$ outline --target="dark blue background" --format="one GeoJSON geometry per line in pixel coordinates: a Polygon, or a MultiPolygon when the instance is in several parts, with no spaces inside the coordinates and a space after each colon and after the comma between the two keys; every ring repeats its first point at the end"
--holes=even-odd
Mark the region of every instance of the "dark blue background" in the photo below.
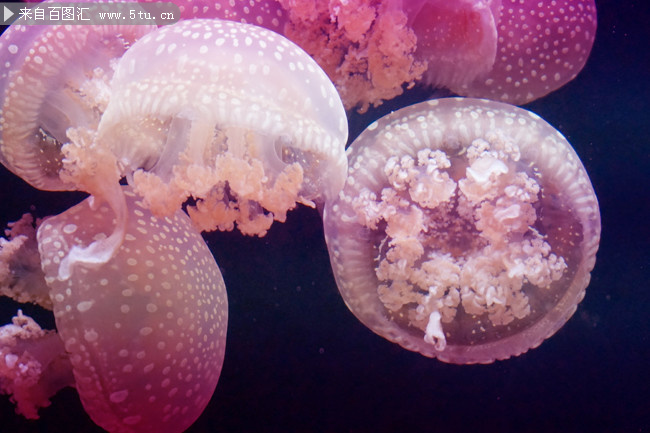
{"type": "MultiPolygon", "coordinates": [[[[650,54],[650,9],[646,0],[631,1],[597,0],[599,26],[593,53],[581,74],[564,88],[527,106],[561,131],[575,147],[589,173],[600,202],[603,231],[597,263],[584,301],[569,322],[551,339],[520,357],[488,365],[466,366],[449,365],[404,350],[373,334],[357,321],[342,302],[332,276],[318,212],[303,208],[289,214],[287,224],[276,224],[265,238],[245,238],[235,233],[207,234],[206,238],[222,270],[227,285],[230,307],[227,351],[223,372],[212,401],[190,432],[464,432],[650,432],[650,249],[650,54]]],[[[0,396],[0,432],[100,432],[84,412],[74,390],[69,389],[56,396],[37,422],[16,416],[6,396],[0,396]]],[[[59,212],[79,201],[80,195],[38,192],[7,172],[0,169],[0,224],[16,219],[33,204],[40,216],[59,212]]],[[[428,93],[417,90],[365,116],[351,116],[353,137],[376,118],[395,108],[427,98],[428,93]]],[[[0,299],[0,323],[7,323],[18,305],[0,299]]],[[[53,326],[52,320],[34,311],[41,320],[53,326]]]]}

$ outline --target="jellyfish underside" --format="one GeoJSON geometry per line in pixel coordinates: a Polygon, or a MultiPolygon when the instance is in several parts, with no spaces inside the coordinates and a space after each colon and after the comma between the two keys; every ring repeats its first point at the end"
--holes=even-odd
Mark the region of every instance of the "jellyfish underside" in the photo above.
{"type": "Polygon", "coordinates": [[[584,295],[599,238],[597,203],[587,177],[569,146],[549,125],[537,125],[539,118],[514,107],[508,112],[503,104],[471,99],[449,99],[409,107],[372,126],[352,144],[349,178],[339,199],[326,207],[324,217],[326,237],[338,286],[349,308],[373,331],[410,349],[456,363],[487,362],[520,354],[550,336],[569,318],[584,295]]]}
{"type": "MultiPolygon", "coordinates": [[[[189,163],[211,167],[216,166],[227,155],[231,163],[233,158],[252,165],[256,159],[262,162],[264,175],[273,183],[293,164],[299,164],[295,168],[304,178],[304,183],[299,185],[303,201],[308,202],[319,195],[322,190],[324,181],[318,179],[324,175],[324,165],[317,155],[307,150],[303,150],[294,144],[291,137],[266,135],[252,129],[215,123],[206,124],[206,119],[196,120],[183,116],[175,116],[171,119],[161,119],[157,117],[149,117],[137,120],[131,129],[125,124],[122,133],[125,137],[132,132],[138,135],[129,142],[137,144],[139,156],[133,155],[122,159],[129,169],[123,169],[127,174],[127,180],[132,183],[135,172],[155,174],[163,183],[171,183],[178,171],[177,166],[189,163]],[[197,134],[197,129],[202,129],[201,133],[197,134]]],[[[215,188],[228,188],[228,181],[222,181],[221,185],[215,188]]],[[[204,191],[198,190],[197,195],[204,195],[204,191]]]]}
{"type": "MultiPolygon", "coordinates": [[[[377,274],[381,283],[378,293],[390,319],[413,335],[421,335],[431,324],[431,312],[440,311],[447,344],[454,345],[485,344],[513,335],[540,319],[559,299],[576,272],[569,267],[578,257],[571,247],[574,242],[572,228],[580,223],[565,208],[553,213],[551,217],[539,218],[532,224],[521,224],[517,221],[528,216],[518,212],[517,207],[525,207],[527,203],[506,203],[494,211],[504,213],[503,227],[489,226],[495,232],[488,235],[476,227],[481,225],[475,214],[480,211],[481,201],[469,203],[462,191],[457,190],[449,200],[434,207],[422,209],[425,228],[415,238],[398,239],[384,234],[392,228],[393,217],[389,217],[371,231],[378,262],[377,274]],[[420,271],[407,280],[409,288],[404,287],[399,275],[404,262],[389,259],[413,241],[419,242],[424,252],[415,261],[407,261],[405,265],[420,271]],[[482,261],[495,262],[497,268],[481,279],[469,275],[482,261]],[[494,236],[499,236],[509,245],[506,250],[497,250],[494,236]],[[537,276],[542,282],[534,285],[530,280],[534,265],[541,268],[537,276]],[[427,296],[433,287],[436,301],[442,304],[432,309],[426,305],[432,301],[427,296]],[[463,278],[476,286],[463,292],[459,290],[463,278]],[[549,247],[551,251],[566,251],[565,256],[542,252],[549,247]],[[405,296],[402,301],[393,297],[395,289],[405,296]],[[535,263],[524,264],[532,255],[535,263]],[[513,273],[505,278],[501,272],[513,273]],[[547,230],[548,226],[554,228],[553,233],[547,230]],[[517,266],[530,268],[518,270],[517,266]],[[504,263],[510,259],[516,263],[504,263]]],[[[453,166],[447,173],[454,183],[465,180],[464,173],[470,165],[463,155],[448,158],[453,166]]],[[[400,215],[405,204],[416,205],[409,193],[418,189],[418,183],[400,191],[391,185],[402,203],[398,206],[400,215]]],[[[536,177],[527,165],[509,162],[508,171],[531,180],[536,177]]],[[[551,203],[545,204],[545,192],[539,191],[529,209],[537,214],[551,203]]],[[[390,187],[382,189],[382,197],[392,192],[390,187]]]]}
{"type": "Polygon", "coordinates": [[[300,203],[312,206],[329,187],[328,163],[313,152],[300,148],[288,135],[274,136],[244,127],[220,124],[213,119],[190,116],[175,116],[169,119],[150,116],[122,123],[120,133],[111,132],[111,141],[118,135],[138,150],[122,159],[126,178],[145,198],[153,212],[164,215],[177,208],[189,197],[195,197],[187,208],[190,216],[201,230],[233,230],[235,222],[242,233],[264,235],[274,220],[284,221],[288,210],[300,203]]]}

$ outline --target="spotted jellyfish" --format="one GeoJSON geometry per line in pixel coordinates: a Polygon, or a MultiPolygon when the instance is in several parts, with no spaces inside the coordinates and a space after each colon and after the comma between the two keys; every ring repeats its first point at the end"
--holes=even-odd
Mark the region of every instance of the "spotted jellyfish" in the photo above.
{"type": "Polygon", "coordinates": [[[0,281],[6,295],[13,291],[22,302],[33,301],[53,310],[57,331],[44,330],[31,318],[19,311],[10,324],[0,327],[0,392],[11,395],[19,413],[31,419],[38,418],[38,409],[49,405],[49,398],[66,385],[75,387],[86,411],[95,423],[110,432],[129,433],[140,432],[175,433],[184,431],[196,420],[208,403],[216,387],[224,359],[227,321],[227,297],[221,273],[207,246],[186,215],[180,210],[170,217],[156,218],[131,191],[124,192],[128,211],[126,234],[116,254],[105,264],[75,263],[68,277],[62,278],[60,264],[72,248],[109,236],[115,223],[115,216],[108,205],[94,206],[89,198],[61,214],[41,221],[36,232],[27,218],[12,226],[9,239],[0,241],[0,281]],[[23,266],[23,258],[39,256],[43,271],[23,266]],[[25,279],[32,283],[28,289],[20,282],[25,279]]]}
{"type": "Polygon", "coordinates": [[[325,234],[334,274],[341,294],[350,310],[372,331],[414,352],[456,364],[485,363],[521,354],[551,336],[569,319],[584,296],[600,240],[600,217],[597,199],[587,174],[575,151],[560,133],[534,113],[503,103],[469,98],[448,98],[423,102],[395,111],[372,124],[351,144],[348,179],[337,199],[327,203],[324,212],[325,234]]]}
{"type": "Polygon", "coordinates": [[[116,156],[120,172],[156,215],[165,215],[175,212],[189,197],[196,203],[187,207],[191,218],[201,230],[232,230],[236,224],[241,233],[263,236],[274,220],[285,221],[287,211],[299,203],[314,206],[336,196],[344,183],[347,164],[344,148],[347,138],[347,122],[344,109],[335,88],[323,71],[303,50],[282,36],[260,27],[232,21],[198,19],[183,21],[148,34],[133,45],[120,60],[112,84],[113,95],[99,125],[97,142],[116,156]]]}
{"type": "Polygon", "coordinates": [[[122,241],[127,210],[119,185],[119,173],[110,162],[115,158],[107,152],[93,147],[93,137],[110,97],[110,84],[117,61],[132,43],[154,28],[150,26],[68,26],[64,25],[44,26],[30,26],[12,25],[0,37],[0,57],[3,66],[0,70],[0,163],[34,187],[44,190],[82,190],[93,194],[97,200],[107,202],[119,218],[111,236],[88,246],[74,249],[66,260],[71,263],[77,261],[107,261],[122,241]]]}

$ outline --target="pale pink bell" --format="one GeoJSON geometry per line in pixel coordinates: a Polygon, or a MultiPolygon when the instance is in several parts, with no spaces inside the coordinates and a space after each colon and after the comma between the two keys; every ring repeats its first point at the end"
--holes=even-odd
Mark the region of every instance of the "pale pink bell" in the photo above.
{"type": "Polygon", "coordinates": [[[600,217],[597,199],[587,174],[574,150],[560,133],[532,112],[498,102],[468,98],[448,98],[428,101],[400,109],[371,124],[349,147],[349,177],[338,199],[327,203],[324,212],[325,234],[338,287],[348,307],[369,329],[406,348],[450,363],[485,363],[521,354],[555,333],[572,315],[585,294],[600,238],[600,217]]]}
{"type": "Polygon", "coordinates": [[[70,278],[62,278],[59,271],[61,263],[73,246],[84,246],[110,235],[116,220],[107,205],[91,208],[91,198],[59,215],[45,219],[38,229],[38,248],[53,308],[58,334],[43,331],[30,319],[18,314],[13,324],[0,328],[0,390],[14,395],[21,413],[35,419],[38,407],[48,405],[47,398],[63,386],[74,385],[89,416],[100,426],[110,432],[182,432],[196,420],[211,398],[219,377],[224,357],[228,311],[225,288],[220,271],[204,241],[181,210],[171,217],[156,218],[133,193],[125,191],[128,210],[128,219],[124,240],[115,255],[106,263],[96,265],[72,264],[70,278]],[[71,371],[75,380],[70,384],[71,371]]]}
{"type": "Polygon", "coordinates": [[[335,196],[343,185],[347,164],[344,149],[347,137],[347,122],[344,109],[335,88],[321,69],[304,51],[283,36],[257,26],[222,20],[195,19],[183,21],[148,34],[132,46],[120,60],[112,84],[112,97],[99,125],[97,142],[116,156],[121,172],[157,215],[173,214],[189,196],[198,202],[188,209],[195,224],[203,230],[231,230],[236,224],[243,233],[263,236],[274,220],[285,221],[286,213],[298,203],[313,204],[335,196]]]}
{"type": "Polygon", "coordinates": [[[530,102],[558,89],[575,78],[585,65],[594,42],[597,24],[596,6],[594,0],[559,0],[549,1],[527,0],[501,0],[500,12],[495,17],[498,40],[494,65],[490,71],[465,84],[453,83],[448,87],[460,95],[493,99],[518,105],[530,102]]]}
{"type": "Polygon", "coordinates": [[[120,57],[135,40],[152,30],[152,26],[86,26],[82,25],[66,26],[23,26],[15,25],[8,28],[0,37],[0,163],[36,188],[48,190],[85,189],[59,177],[64,156],[61,147],[70,141],[68,134],[69,128],[94,131],[110,97],[110,83],[113,73],[113,62],[120,57]]]}

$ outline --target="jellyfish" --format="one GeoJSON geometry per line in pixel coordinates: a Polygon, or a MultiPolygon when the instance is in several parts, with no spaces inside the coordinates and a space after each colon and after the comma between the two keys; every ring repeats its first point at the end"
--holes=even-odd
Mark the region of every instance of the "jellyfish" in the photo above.
{"type": "Polygon", "coordinates": [[[0,162],[8,169],[36,188],[46,190],[73,190],[79,187],[60,178],[64,155],[61,150],[62,146],[70,141],[68,134],[70,128],[96,129],[100,118],[110,98],[110,83],[116,61],[136,39],[154,29],[150,26],[27,26],[15,25],[9,27],[0,38],[0,55],[3,65],[0,71],[0,98],[2,105],[0,116],[0,162]]]}
{"type": "Polygon", "coordinates": [[[4,61],[0,72],[0,96],[2,103],[0,114],[0,163],[34,187],[44,190],[82,190],[92,194],[95,200],[108,203],[118,217],[112,235],[84,247],[76,247],[67,256],[61,270],[63,276],[74,262],[107,262],[115,252],[123,239],[127,212],[119,183],[119,173],[110,153],[93,146],[94,134],[110,97],[110,84],[116,62],[133,42],[154,28],[153,26],[24,26],[16,25],[8,28],[0,38],[0,57],[4,61]],[[66,149],[77,150],[71,154],[66,149]]]}
{"type": "Polygon", "coordinates": [[[263,236],[274,220],[284,221],[288,210],[301,203],[313,206],[335,196],[343,186],[347,165],[344,148],[347,137],[347,122],[344,109],[336,90],[326,75],[304,51],[282,36],[260,27],[230,21],[199,19],[182,21],[147,34],[132,46],[119,61],[112,84],[112,97],[98,127],[97,143],[116,157],[120,172],[156,215],[166,215],[174,212],[189,198],[195,202],[188,206],[190,217],[201,230],[232,230],[236,224],[241,233],[263,236]]]}
{"type": "Polygon", "coordinates": [[[477,74],[476,79],[450,84],[448,88],[460,95],[492,99],[517,105],[525,104],[548,94],[574,79],[583,68],[589,56],[594,42],[597,25],[597,14],[594,0],[558,0],[550,2],[507,0],[501,0],[502,6],[498,15],[494,15],[498,37],[494,64],[487,74],[477,74]]]}
{"type": "MultiPolygon", "coordinates": [[[[74,245],[86,245],[95,239],[109,237],[115,223],[115,216],[106,202],[97,208],[89,198],[59,215],[44,219],[35,233],[28,219],[12,227],[11,239],[0,244],[1,267],[0,282],[10,285],[12,290],[20,290],[19,278],[41,279],[41,286],[47,287],[58,331],[44,330],[31,318],[19,311],[10,324],[0,328],[0,392],[11,395],[17,406],[17,411],[29,418],[38,418],[38,408],[49,405],[49,398],[64,386],[75,386],[86,411],[95,423],[110,432],[182,432],[196,420],[206,406],[217,384],[224,358],[227,318],[227,298],[221,273],[207,246],[186,215],[180,210],[170,217],[156,218],[135,194],[127,190],[125,194],[128,211],[126,233],[117,253],[103,265],[75,264],[68,279],[59,276],[59,264],[74,245]],[[29,254],[39,256],[43,271],[29,276],[21,265],[22,256],[29,254]]],[[[34,292],[33,299],[43,304],[34,292]]]]}
{"type": "Polygon", "coordinates": [[[514,104],[523,104],[543,96],[571,81],[584,66],[594,41],[596,26],[596,12],[594,0],[540,2],[525,0],[460,0],[451,2],[443,0],[344,0],[317,1],[311,0],[278,0],[286,10],[288,18],[284,34],[311,54],[334,81],[347,109],[357,108],[362,112],[402,93],[404,89],[421,83],[438,88],[446,88],[462,96],[484,97],[514,104]]]}
{"type": "Polygon", "coordinates": [[[583,298],[594,264],[600,236],[600,217],[597,199],[587,174],[575,151],[560,133],[534,113],[504,103],[470,98],[446,98],[423,102],[396,111],[371,124],[349,147],[349,177],[337,199],[327,203],[323,212],[325,234],[335,279],[347,306],[370,330],[410,350],[454,364],[486,363],[522,354],[556,332],[572,315],[583,298]]]}

